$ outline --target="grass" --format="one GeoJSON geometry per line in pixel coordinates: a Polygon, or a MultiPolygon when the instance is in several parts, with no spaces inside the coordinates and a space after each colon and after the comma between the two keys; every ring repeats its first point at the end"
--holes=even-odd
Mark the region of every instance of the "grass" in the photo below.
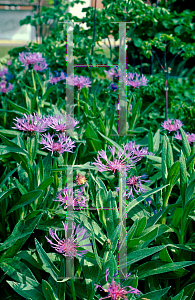
{"type": "Polygon", "coordinates": [[[2,58],[6,56],[7,54],[8,56],[8,51],[16,47],[14,46],[1,46],[0,49],[0,58],[2,58]]]}

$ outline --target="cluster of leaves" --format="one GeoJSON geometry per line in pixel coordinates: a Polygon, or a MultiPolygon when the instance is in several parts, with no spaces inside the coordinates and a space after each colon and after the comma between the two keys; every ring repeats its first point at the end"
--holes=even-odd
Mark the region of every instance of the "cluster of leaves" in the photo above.
{"type": "MultiPolygon", "coordinates": [[[[107,172],[100,173],[91,165],[100,150],[105,149],[109,145],[117,147],[131,140],[142,146],[147,146],[155,155],[142,160],[133,171],[137,174],[145,173],[149,175],[150,183],[144,186],[149,191],[131,201],[127,200],[126,216],[127,235],[123,242],[127,242],[127,256],[120,260],[119,270],[123,270],[125,263],[131,275],[125,283],[143,292],[139,299],[165,299],[176,300],[193,299],[195,287],[194,271],[195,257],[194,227],[195,213],[194,209],[195,193],[195,143],[191,147],[183,130],[181,128],[182,143],[176,141],[169,135],[163,134],[159,127],[164,114],[164,79],[162,74],[153,75],[148,86],[128,93],[128,104],[132,103],[133,109],[127,120],[128,125],[127,136],[119,136],[117,131],[118,117],[115,105],[118,98],[117,93],[106,89],[110,83],[108,79],[97,79],[96,74],[103,75],[105,68],[93,68],[91,75],[93,82],[91,89],[84,88],[79,92],[80,112],[78,135],[75,152],[71,154],[55,157],[40,149],[38,133],[33,137],[26,137],[23,133],[11,129],[16,114],[20,116],[38,111],[45,115],[59,112],[66,109],[64,86],[60,83],[54,86],[48,85],[49,71],[41,75],[29,69],[25,74],[17,60],[19,52],[27,50],[41,52],[46,58],[50,66],[50,71],[65,71],[66,42],[65,31],[58,21],[71,20],[72,16],[64,13],[68,7],[60,2],[56,7],[42,8],[42,12],[32,19],[26,19],[22,24],[47,24],[49,19],[55,20],[50,34],[41,45],[30,44],[28,48],[16,48],[9,53],[14,57],[10,70],[14,76],[15,89],[11,96],[3,95],[7,104],[7,109],[1,109],[1,117],[6,120],[6,128],[0,127],[0,166],[2,175],[0,179],[0,282],[6,286],[2,293],[10,286],[18,294],[25,299],[56,300],[65,298],[91,300],[100,297],[95,293],[94,284],[105,283],[105,273],[108,268],[112,277],[117,268],[119,231],[118,220],[118,206],[119,200],[115,188],[118,184],[118,177],[107,172]],[[81,279],[73,281],[65,277],[67,260],[58,253],[52,252],[45,238],[50,228],[63,231],[62,223],[66,218],[66,211],[57,203],[53,201],[58,190],[67,184],[67,164],[72,166],[75,172],[84,172],[88,180],[87,192],[89,197],[88,210],[74,211],[74,223],[83,225],[91,235],[93,246],[88,247],[89,251],[83,258],[75,259],[73,274],[81,279]],[[143,201],[150,197],[152,201],[150,206],[143,201]],[[90,211],[89,207],[96,207],[98,211],[90,211]]],[[[165,38],[171,42],[171,53],[176,54],[174,46],[180,47],[186,54],[191,39],[193,39],[191,20],[192,13],[179,16],[170,13],[162,7],[151,7],[140,1],[132,1],[127,7],[128,14],[123,13],[125,4],[121,2],[102,1],[106,8],[97,12],[97,22],[96,41],[100,41],[111,33],[118,40],[118,24],[110,22],[122,21],[128,15],[137,25],[131,37],[135,46],[143,50],[143,55],[150,55],[151,46],[161,49],[165,38]],[[182,16],[186,30],[172,26],[182,16]],[[144,27],[155,23],[155,38],[144,27]],[[145,45],[144,32],[151,36],[150,44],[145,45]],[[176,28],[177,37],[171,37],[172,28],[176,28]],[[157,37],[157,32],[163,32],[167,26],[168,31],[157,37]]],[[[169,78],[170,86],[169,94],[173,116],[184,120],[186,129],[191,128],[194,110],[189,104],[194,96],[193,85],[193,72],[185,80],[169,78]],[[175,108],[184,107],[180,110],[175,113],[175,108]],[[188,122],[186,115],[190,117],[188,122]]],[[[76,24],[74,31],[75,62],[80,64],[93,63],[100,64],[113,63],[104,56],[90,52],[93,45],[93,9],[87,8],[84,20],[91,29],[85,31],[76,24]]],[[[88,75],[88,69],[80,68],[80,74],[88,75]]],[[[129,66],[127,71],[138,71],[129,66]]],[[[78,115],[77,104],[75,104],[76,117],[78,115]]],[[[128,299],[136,299],[131,294],[128,299]]],[[[194,50],[188,52],[191,56],[194,50]]]]}

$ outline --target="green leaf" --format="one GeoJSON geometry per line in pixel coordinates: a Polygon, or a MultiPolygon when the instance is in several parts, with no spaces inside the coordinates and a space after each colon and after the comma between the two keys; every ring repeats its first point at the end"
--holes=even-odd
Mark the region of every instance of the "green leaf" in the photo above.
{"type": "Polygon", "coordinates": [[[136,206],[146,198],[152,195],[165,188],[168,185],[164,185],[163,187],[153,189],[153,190],[146,193],[136,199],[135,199],[128,204],[125,212],[123,216],[124,220],[126,215],[131,209],[132,209],[136,206]]]}
{"type": "Polygon", "coordinates": [[[0,202],[1,202],[14,192],[17,191],[17,188],[10,188],[12,189],[8,189],[7,191],[0,193],[0,202]]]}
{"type": "Polygon", "coordinates": [[[0,268],[9,276],[14,280],[18,281],[21,283],[25,282],[24,281],[36,288],[40,286],[39,282],[37,281],[35,277],[31,271],[25,264],[21,262],[17,259],[12,259],[13,258],[9,259],[4,259],[6,260],[0,263],[0,268]]]}
{"type": "Polygon", "coordinates": [[[151,242],[153,240],[158,236],[158,228],[153,229],[155,230],[150,231],[150,232],[145,234],[138,238],[135,238],[129,241],[127,247],[128,250],[131,249],[131,248],[139,245],[140,246],[144,245],[146,241],[146,244],[151,242]]]}
{"type": "Polygon", "coordinates": [[[24,206],[33,202],[34,201],[41,195],[42,191],[43,190],[35,190],[37,191],[33,191],[28,193],[21,196],[20,200],[16,202],[13,206],[8,212],[7,214],[9,214],[14,211],[24,206]]]}
{"type": "Polygon", "coordinates": [[[44,295],[46,299],[47,300],[59,300],[59,299],[55,294],[50,284],[46,281],[42,279],[42,288],[44,295]]]}
{"type": "Polygon", "coordinates": [[[45,300],[45,299],[44,295],[32,286],[29,284],[24,284],[12,281],[7,281],[9,280],[5,281],[20,295],[26,299],[31,300],[45,300]]]}
{"type": "Polygon", "coordinates": [[[18,252],[30,236],[40,221],[42,214],[39,215],[29,220],[20,220],[16,225],[12,233],[8,239],[7,238],[6,243],[11,242],[12,242],[11,246],[2,254],[1,259],[4,260],[5,260],[6,257],[12,257],[18,253],[18,252]],[[15,237],[17,236],[17,238],[15,241],[15,237]],[[14,243],[13,241],[14,239],[14,243]]]}
{"type": "Polygon", "coordinates": [[[50,176],[52,165],[52,160],[51,153],[46,154],[48,155],[43,159],[43,165],[44,175],[44,179],[46,179],[50,176]]]}
{"type": "Polygon", "coordinates": [[[141,300],[145,298],[145,299],[154,300],[158,300],[166,294],[167,294],[169,290],[172,287],[168,287],[163,289],[153,291],[143,295],[140,297],[135,299],[140,300],[141,300]]]}
{"type": "Polygon", "coordinates": [[[181,149],[180,164],[180,191],[182,199],[183,207],[185,206],[185,193],[187,186],[187,170],[184,156],[182,151],[181,149]]]}
{"type": "Polygon", "coordinates": [[[94,151],[96,151],[96,152],[101,150],[101,140],[100,142],[96,133],[89,123],[88,123],[85,131],[85,135],[87,139],[89,139],[90,142],[92,146],[94,151]]]}
{"type": "Polygon", "coordinates": [[[143,231],[146,226],[147,222],[147,219],[148,218],[145,217],[141,218],[138,222],[137,229],[135,235],[136,237],[140,237],[143,231]]]}
{"type": "Polygon", "coordinates": [[[52,86],[48,89],[47,90],[45,94],[43,95],[42,100],[43,101],[45,101],[48,97],[51,92],[56,89],[56,86],[54,85],[52,86]]]}
{"type": "Polygon", "coordinates": [[[66,274],[64,273],[66,273],[65,260],[63,259],[62,258],[61,263],[60,269],[59,276],[57,284],[57,294],[59,299],[65,299],[65,292],[66,286],[65,282],[62,281],[66,280],[66,281],[70,279],[68,278],[66,278],[66,274]]]}
{"type": "Polygon", "coordinates": [[[167,166],[166,162],[167,148],[167,139],[166,141],[167,137],[165,136],[163,137],[162,148],[162,179],[164,186],[167,182],[167,166]]]}
{"type": "Polygon", "coordinates": [[[173,159],[173,154],[172,147],[169,141],[169,139],[167,139],[167,159],[166,161],[168,170],[170,170],[170,169],[174,162],[173,159]]]}
{"type": "Polygon", "coordinates": [[[187,138],[186,133],[185,135],[184,131],[180,126],[179,124],[179,127],[181,132],[182,140],[182,144],[184,151],[185,154],[188,160],[189,156],[190,157],[191,150],[190,145],[187,138]]]}
{"type": "Polygon", "coordinates": [[[160,266],[157,266],[156,263],[160,261],[151,261],[142,265],[137,268],[138,272],[139,279],[145,278],[152,275],[165,273],[173,271],[180,269],[184,267],[191,266],[191,265],[195,264],[195,262],[193,261],[176,262],[172,263],[164,263],[160,266]]]}
{"type": "Polygon", "coordinates": [[[159,149],[160,141],[160,129],[158,129],[154,136],[153,141],[153,150],[155,154],[159,149]]]}
{"type": "Polygon", "coordinates": [[[36,238],[35,241],[36,248],[41,260],[43,263],[44,267],[49,274],[50,274],[55,281],[57,281],[58,276],[59,272],[59,271],[51,261],[48,256],[46,252],[44,250],[36,238]]]}
{"type": "Polygon", "coordinates": [[[179,226],[182,214],[183,214],[183,209],[181,208],[176,208],[173,214],[172,221],[173,226],[176,228],[179,226]]]}
{"type": "Polygon", "coordinates": [[[18,111],[24,114],[30,115],[29,109],[28,111],[26,108],[25,108],[16,104],[16,103],[11,102],[13,101],[8,100],[8,102],[12,107],[13,109],[14,107],[14,110],[18,111]]]}
{"type": "Polygon", "coordinates": [[[115,142],[109,138],[107,137],[97,130],[98,133],[105,139],[109,142],[110,142],[111,145],[115,147],[120,151],[121,151],[122,154],[123,150],[116,142],[115,142]]]}
{"type": "MultiPolygon", "coordinates": [[[[127,255],[127,266],[129,266],[151,255],[160,251],[166,247],[168,246],[166,245],[162,245],[164,246],[159,246],[148,248],[143,249],[134,251],[128,254],[127,255]]],[[[121,261],[121,266],[120,264],[119,269],[123,269],[124,267],[123,261],[121,261]]]]}

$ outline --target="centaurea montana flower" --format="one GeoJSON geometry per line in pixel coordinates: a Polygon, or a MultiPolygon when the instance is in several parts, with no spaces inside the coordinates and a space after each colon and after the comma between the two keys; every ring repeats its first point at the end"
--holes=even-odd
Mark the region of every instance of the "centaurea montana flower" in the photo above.
{"type": "MultiPolygon", "coordinates": [[[[188,131],[187,133],[185,132],[184,132],[187,138],[189,143],[193,143],[191,142],[195,141],[195,134],[192,133],[191,135],[188,131]]],[[[174,138],[175,138],[182,141],[182,136],[180,135],[178,131],[177,132],[174,136],[174,138]]]]}
{"type": "Polygon", "coordinates": [[[79,127],[74,127],[80,122],[78,121],[69,115],[65,112],[66,113],[62,114],[51,116],[48,118],[49,126],[57,131],[65,132],[66,131],[70,129],[77,128],[79,127]]]}
{"type": "Polygon", "coordinates": [[[141,86],[147,86],[148,81],[142,73],[142,76],[140,80],[139,79],[140,75],[136,73],[127,73],[127,75],[125,75],[122,77],[122,81],[125,82],[126,80],[126,84],[134,87],[135,89],[136,87],[139,88],[141,86]],[[134,77],[136,74],[136,79],[134,79],[134,77]]]}
{"type": "Polygon", "coordinates": [[[10,83],[8,83],[5,81],[1,81],[0,84],[0,92],[5,94],[9,92],[13,89],[14,86],[10,83]]]}
{"type": "Polygon", "coordinates": [[[54,72],[56,73],[56,76],[53,76],[51,73],[50,76],[49,82],[52,84],[57,84],[58,82],[66,79],[66,74],[65,73],[61,71],[60,76],[58,72],[54,72]]]}
{"type": "Polygon", "coordinates": [[[77,86],[80,90],[84,87],[87,86],[85,87],[90,87],[91,85],[91,81],[89,77],[80,76],[76,75],[71,75],[66,78],[66,83],[69,85],[77,86]]]}
{"type": "Polygon", "coordinates": [[[145,148],[139,149],[140,145],[135,145],[135,142],[130,141],[130,142],[124,145],[122,145],[126,148],[124,149],[128,149],[129,152],[131,152],[138,157],[141,158],[147,155],[152,155],[150,156],[155,155],[151,152],[148,152],[148,148],[147,147],[145,148]]]}
{"type": "Polygon", "coordinates": [[[93,244],[87,244],[79,246],[79,243],[83,240],[84,240],[90,237],[87,234],[87,230],[83,227],[79,228],[80,225],[77,226],[75,231],[75,223],[73,228],[73,225],[72,228],[72,232],[70,237],[67,237],[68,222],[62,222],[65,232],[65,238],[64,238],[60,240],[60,239],[56,233],[57,229],[54,230],[56,231],[52,231],[52,229],[49,229],[49,233],[56,243],[54,243],[45,236],[47,240],[56,251],[66,257],[73,258],[77,256],[81,257],[89,251],[87,250],[80,250],[77,248],[81,247],[90,246],[93,244]],[[78,238],[83,235],[82,239],[78,242],[78,238]]]}
{"type": "MultiPolygon", "coordinates": [[[[144,193],[148,191],[148,190],[142,187],[142,182],[146,182],[148,183],[151,181],[149,180],[143,180],[148,176],[144,174],[144,175],[139,176],[135,176],[135,175],[126,179],[125,183],[126,189],[126,191],[123,196],[124,198],[125,196],[129,198],[134,199],[133,191],[138,195],[144,193]]],[[[120,188],[116,187],[116,191],[119,191],[119,189],[120,188]]]]}
{"type": "Polygon", "coordinates": [[[72,150],[75,146],[75,142],[73,141],[68,137],[67,137],[63,134],[56,134],[51,135],[48,133],[49,134],[44,134],[42,135],[42,139],[39,143],[44,145],[43,149],[47,148],[46,149],[52,152],[52,156],[53,154],[53,152],[63,154],[61,153],[68,152],[73,152],[72,150]],[[57,141],[53,138],[56,137],[57,137],[58,140],[57,141]]]}
{"type": "MultiPolygon", "coordinates": [[[[115,278],[118,274],[118,272],[115,273],[112,279],[112,283],[109,283],[108,280],[109,271],[107,268],[106,273],[106,281],[108,285],[107,292],[108,290],[108,296],[98,299],[100,300],[104,299],[119,300],[124,300],[128,299],[126,295],[129,294],[133,294],[140,295],[141,293],[139,290],[130,286],[121,287],[121,283],[117,284],[115,280],[114,282],[114,276],[115,278]],[[126,289],[129,288],[129,290],[126,289]]],[[[95,289],[96,291],[98,287],[99,288],[103,290],[103,287],[99,284],[95,284],[95,289]]],[[[131,274],[132,273],[127,273],[125,277],[125,279],[123,279],[123,281],[127,279],[131,274]]]]}
{"type": "Polygon", "coordinates": [[[113,84],[112,82],[108,88],[109,89],[114,91],[118,89],[118,85],[113,82],[113,84]]]}
{"type": "Polygon", "coordinates": [[[1,71],[0,69],[0,78],[4,79],[7,77],[5,76],[9,74],[8,69],[7,67],[3,67],[1,71]]]}
{"type": "Polygon", "coordinates": [[[18,123],[14,123],[15,127],[11,127],[14,129],[17,129],[25,132],[33,134],[36,132],[45,132],[49,127],[47,117],[46,117],[43,115],[39,115],[34,113],[34,115],[30,115],[24,114],[23,118],[21,118],[15,117],[17,118],[13,120],[17,122],[18,123]]]}
{"type": "Polygon", "coordinates": [[[116,78],[123,75],[122,71],[118,67],[114,67],[114,68],[109,69],[111,70],[105,71],[107,70],[104,71],[108,77],[113,77],[111,78],[116,77],[116,78]]]}
{"type": "Polygon", "coordinates": [[[86,203],[87,199],[84,195],[84,192],[82,187],[78,189],[68,188],[69,187],[65,188],[60,191],[59,192],[55,200],[52,201],[57,201],[61,202],[61,205],[65,205],[64,208],[65,209],[70,206],[77,207],[81,207],[86,206],[85,201],[86,203]]]}
{"type": "Polygon", "coordinates": [[[34,70],[38,71],[42,71],[46,69],[47,69],[48,65],[45,60],[46,59],[42,57],[42,53],[38,53],[34,52],[33,53],[27,52],[21,52],[23,53],[19,53],[19,60],[26,69],[33,67],[34,70]]]}
{"type": "Polygon", "coordinates": [[[110,145],[108,148],[112,155],[112,160],[109,160],[108,158],[105,150],[98,151],[97,159],[94,160],[97,162],[91,163],[97,166],[99,171],[102,172],[107,171],[111,171],[115,174],[116,169],[117,171],[121,171],[119,170],[126,168],[126,172],[127,171],[135,166],[135,163],[141,159],[136,157],[138,156],[131,157],[133,156],[133,153],[128,151],[128,149],[126,148],[120,149],[123,151],[118,150],[117,153],[118,158],[115,158],[115,147],[112,147],[111,149],[110,145]],[[102,162],[100,159],[100,157],[104,159],[106,162],[106,164],[102,163],[102,162]]]}
{"type": "Polygon", "coordinates": [[[183,124],[180,120],[176,119],[177,120],[171,119],[169,119],[167,120],[162,123],[161,124],[162,127],[170,132],[179,130],[179,124],[182,128],[183,124]]]}

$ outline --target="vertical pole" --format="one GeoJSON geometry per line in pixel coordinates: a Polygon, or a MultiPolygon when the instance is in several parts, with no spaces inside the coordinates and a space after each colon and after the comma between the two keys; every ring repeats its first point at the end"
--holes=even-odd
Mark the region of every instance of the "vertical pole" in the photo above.
{"type": "MultiPolygon", "coordinates": [[[[73,55],[73,23],[71,22],[67,22],[67,76],[74,76],[73,55]]],[[[74,85],[68,85],[66,81],[66,113],[72,117],[74,117],[74,85]]],[[[68,224],[67,233],[67,240],[71,236],[74,224],[73,219],[73,194],[72,197],[72,205],[67,207],[67,220],[68,224]]],[[[66,277],[73,278],[74,276],[74,259],[68,259],[70,258],[66,259],[66,277]]],[[[73,191],[73,171],[71,166],[67,166],[67,188],[72,188],[73,191]]],[[[72,280],[74,279],[70,279],[71,281],[71,286],[72,284],[72,280]]],[[[69,129],[68,134],[70,131],[69,129]]]]}
{"type": "MultiPolygon", "coordinates": [[[[122,135],[127,131],[126,126],[127,115],[126,86],[126,80],[121,79],[124,74],[126,79],[126,22],[122,23],[119,23],[119,38],[120,42],[119,49],[119,99],[120,106],[119,115],[119,134],[122,135]]],[[[119,230],[119,265],[121,264],[121,260],[127,257],[126,233],[126,218],[123,220],[124,211],[126,210],[126,170],[122,169],[119,173],[119,230]]],[[[127,260],[125,265],[119,272],[119,278],[124,279],[127,273],[127,260]]]]}

